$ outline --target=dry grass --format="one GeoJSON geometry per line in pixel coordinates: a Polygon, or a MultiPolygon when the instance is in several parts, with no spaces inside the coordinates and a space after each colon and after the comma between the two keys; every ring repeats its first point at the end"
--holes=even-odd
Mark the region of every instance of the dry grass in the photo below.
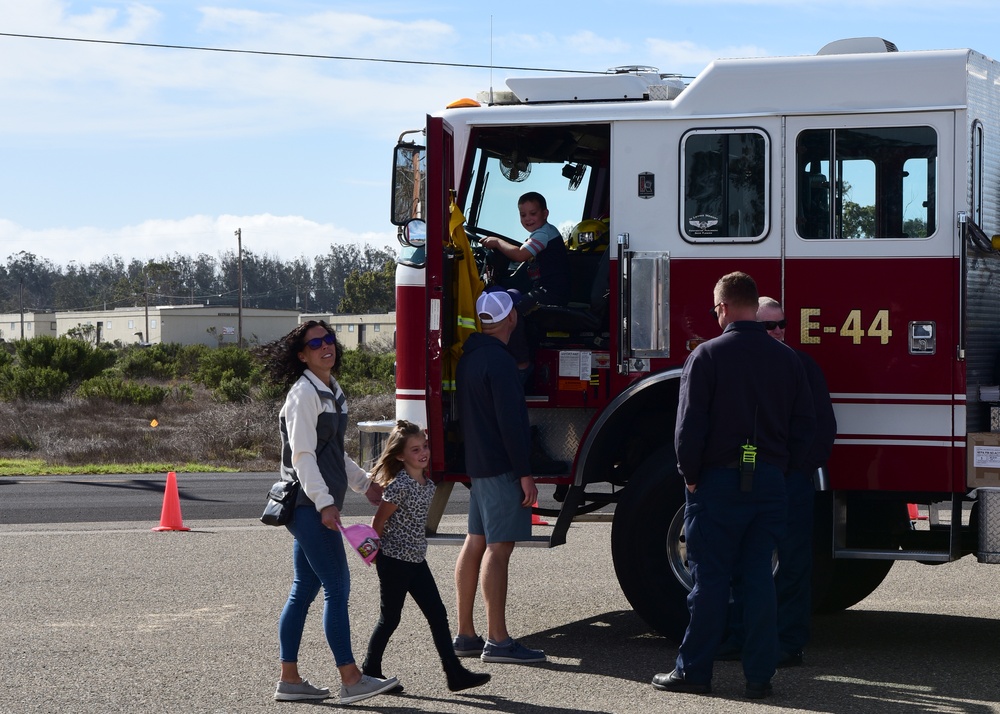
{"type": "MultiPolygon", "coordinates": [[[[145,407],[69,399],[56,403],[34,402],[0,403],[0,459],[40,459],[52,466],[79,466],[153,463],[164,464],[194,464],[240,471],[277,471],[280,459],[280,439],[278,429],[278,413],[281,403],[257,401],[241,404],[215,402],[205,390],[196,390],[193,400],[179,401],[169,399],[159,406],[145,407]]],[[[392,418],[394,411],[393,394],[348,398],[350,425],[345,445],[348,453],[357,458],[357,422],[392,418]]]]}

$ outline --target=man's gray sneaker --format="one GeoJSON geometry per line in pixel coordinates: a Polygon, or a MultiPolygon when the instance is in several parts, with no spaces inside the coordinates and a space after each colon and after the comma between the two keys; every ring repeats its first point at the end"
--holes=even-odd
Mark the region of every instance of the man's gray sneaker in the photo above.
{"type": "Polygon", "coordinates": [[[487,641],[481,655],[481,660],[485,662],[506,663],[531,663],[546,662],[546,657],[543,651],[530,649],[525,647],[511,637],[504,642],[498,643],[487,641]]]}
{"type": "Polygon", "coordinates": [[[307,680],[303,679],[300,683],[291,683],[279,681],[273,697],[276,701],[292,701],[315,700],[325,699],[330,696],[330,692],[328,688],[322,688],[311,685],[307,680]]]}
{"type": "Polygon", "coordinates": [[[341,685],[340,692],[340,704],[348,704],[366,699],[391,690],[399,684],[397,677],[390,677],[386,679],[379,679],[363,674],[361,679],[353,685],[341,685]]]}
{"type": "Polygon", "coordinates": [[[453,646],[457,657],[480,657],[484,650],[486,644],[484,640],[481,636],[477,635],[471,637],[467,636],[459,635],[453,639],[453,646]]]}

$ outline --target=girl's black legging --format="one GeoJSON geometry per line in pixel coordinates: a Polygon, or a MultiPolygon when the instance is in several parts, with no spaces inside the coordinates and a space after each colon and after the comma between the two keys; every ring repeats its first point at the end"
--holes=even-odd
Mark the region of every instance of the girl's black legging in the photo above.
{"type": "Polygon", "coordinates": [[[454,652],[447,612],[441,598],[432,574],[426,560],[416,563],[395,559],[380,553],[377,557],[375,563],[380,582],[380,617],[370,639],[363,669],[367,674],[382,675],[382,659],[389,641],[400,622],[403,605],[407,594],[411,595],[427,620],[430,627],[434,643],[446,672],[460,665],[454,652]]]}

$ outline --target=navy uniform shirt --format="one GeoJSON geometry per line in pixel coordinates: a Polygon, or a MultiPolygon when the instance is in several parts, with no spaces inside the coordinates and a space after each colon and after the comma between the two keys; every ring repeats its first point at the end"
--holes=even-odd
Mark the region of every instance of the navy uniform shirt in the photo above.
{"type": "Polygon", "coordinates": [[[823,372],[814,359],[804,352],[796,349],[796,353],[803,365],[813,399],[817,421],[814,437],[802,463],[794,462],[790,464],[791,468],[811,473],[828,461],[837,434],[837,425],[830,395],[823,372]]]}
{"type": "Polygon", "coordinates": [[[748,442],[756,445],[758,460],[787,471],[789,464],[803,463],[813,438],[816,420],[812,397],[804,368],[794,350],[770,336],[760,322],[739,320],[728,325],[722,335],[698,346],[686,360],[681,379],[675,438],[678,467],[687,484],[696,484],[705,468],[736,467],[742,445],[748,442]]]}

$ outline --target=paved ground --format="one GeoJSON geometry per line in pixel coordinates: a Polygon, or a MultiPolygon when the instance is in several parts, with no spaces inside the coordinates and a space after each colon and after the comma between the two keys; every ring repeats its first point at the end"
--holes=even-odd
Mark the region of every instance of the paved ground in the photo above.
{"type": "MultiPolygon", "coordinates": [[[[900,562],[877,593],[853,610],[819,620],[806,667],[783,671],[775,678],[776,697],[760,705],[742,700],[742,677],[737,663],[719,665],[711,697],[656,693],[648,683],[654,673],[670,669],[676,645],[652,635],[628,607],[615,583],[608,546],[609,524],[575,525],[564,548],[519,550],[513,561],[510,628],[529,645],[546,649],[552,661],[540,666],[472,664],[495,675],[491,684],[463,695],[449,694],[420,612],[409,606],[385,661],[386,672],[399,676],[407,688],[404,696],[382,696],[350,707],[358,711],[560,714],[574,712],[959,712],[1000,712],[998,589],[1000,569],[971,560],[935,567],[900,562]]],[[[282,530],[244,521],[184,521],[192,532],[150,532],[152,524],[96,523],[65,526],[0,526],[0,564],[7,603],[0,616],[0,713],[204,712],[209,713],[282,712],[311,705],[275,703],[270,699],[277,673],[276,620],[290,583],[290,537],[282,530]]],[[[354,644],[359,660],[377,613],[376,572],[352,558],[354,644]]],[[[318,607],[309,620],[300,662],[305,676],[333,688],[336,671],[321,635],[318,607]]],[[[449,611],[454,612],[452,572],[456,548],[435,547],[429,558],[449,611]]],[[[315,707],[338,707],[335,698],[315,707]]],[[[462,518],[449,515],[456,529],[462,518]]]]}

